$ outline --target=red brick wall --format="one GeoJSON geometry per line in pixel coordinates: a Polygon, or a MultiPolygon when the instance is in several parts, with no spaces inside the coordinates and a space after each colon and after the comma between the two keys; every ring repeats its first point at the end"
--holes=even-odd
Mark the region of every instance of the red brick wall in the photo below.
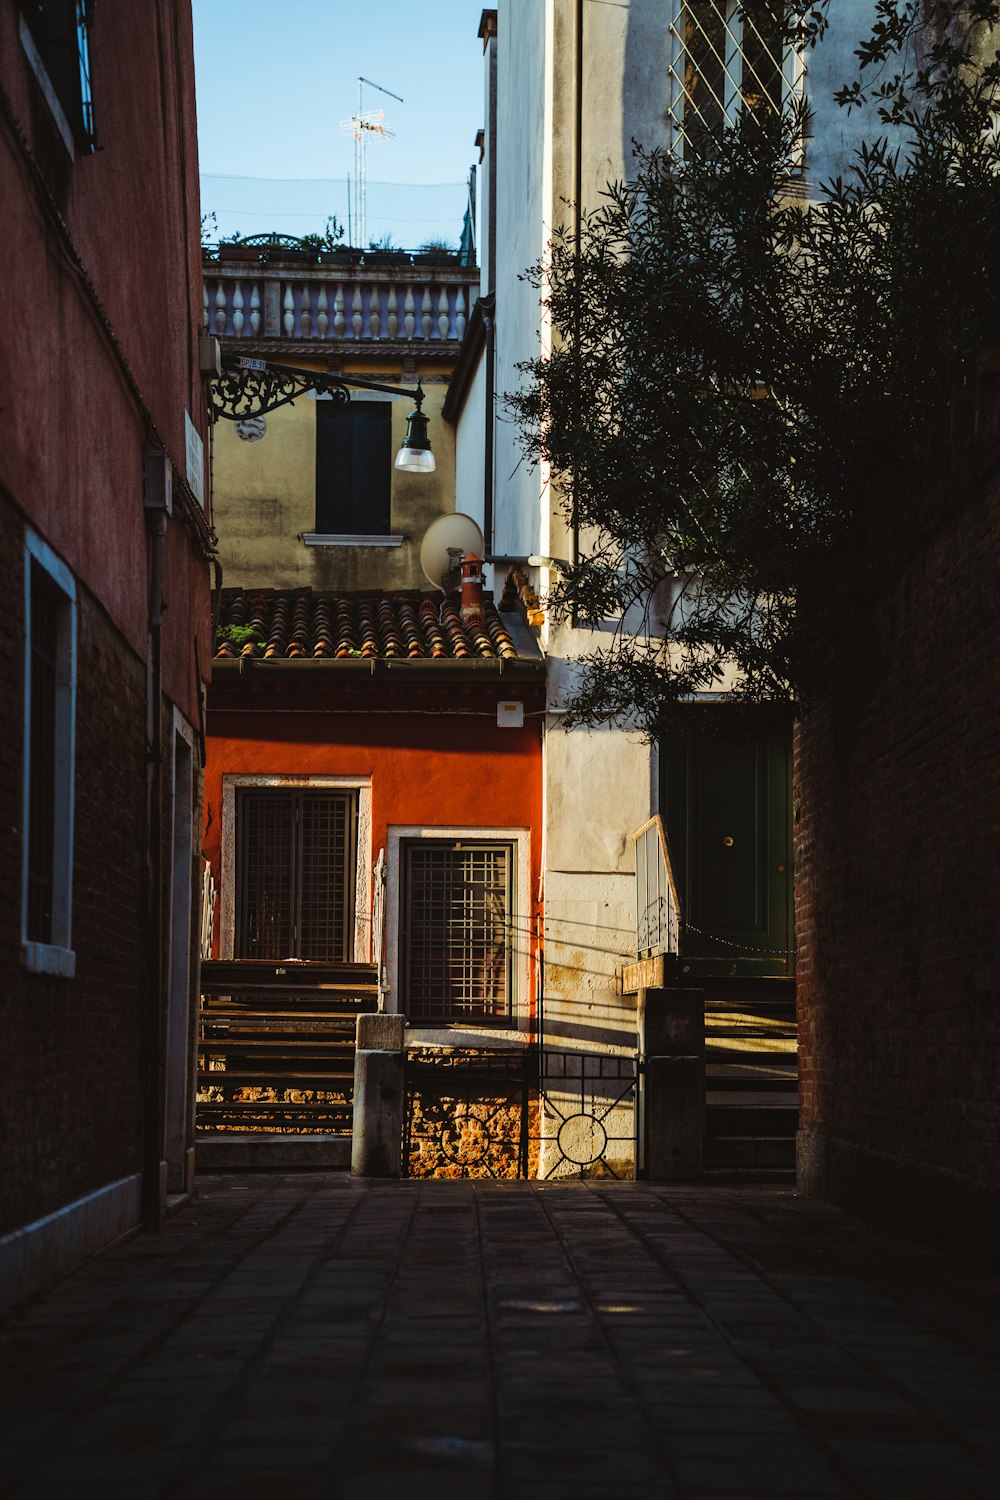
{"type": "MultiPolygon", "coordinates": [[[[136,652],[145,653],[147,600],[146,534],[142,506],[142,450],[155,442],[130,385],[125,363],[178,474],[185,475],[185,408],[207,441],[206,396],[198,370],[197,333],[203,321],[190,3],[176,0],[157,6],[107,0],[93,8],[90,48],[99,151],[71,159],[56,132],[21,43],[17,0],[0,0],[0,80],[11,101],[13,121],[0,111],[0,196],[4,218],[0,298],[0,479],[38,531],[98,600],[136,652]],[[46,205],[52,196],[87,275],[73,268],[72,253],[46,205]],[[90,281],[104,314],[87,289],[90,281]]],[[[198,633],[202,662],[210,658],[208,566],[189,544],[182,519],[176,514],[170,526],[165,559],[164,688],[193,723],[197,716],[192,639],[198,633]]]]}
{"type": "Polygon", "coordinates": [[[854,619],[843,682],[804,719],[797,737],[795,802],[801,1115],[800,1182],[806,1189],[927,1235],[985,1250],[1000,1216],[1000,686],[1000,478],[994,460],[886,537],[871,601],[854,619]]]}
{"type": "MultiPolygon", "coordinates": [[[[169,830],[164,830],[163,899],[150,898],[146,859],[146,672],[149,545],[143,506],[143,453],[149,447],[165,446],[177,475],[185,476],[185,410],[207,437],[206,392],[198,370],[197,334],[202,321],[197,168],[190,0],[162,0],[156,6],[105,0],[93,9],[90,56],[99,151],[70,154],[60,138],[20,37],[20,0],[0,0],[0,197],[4,218],[0,311],[0,789],[0,1231],[32,1220],[140,1167],[143,1101],[151,1096],[139,1073],[143,1015],[154,1038],[158,1019],[151,1016],[149,906],[164,908],[169,887],[169,830]],[[77,761],[73,921],[76,978],[59,980],[25,972],[20,953],[24,586],[24,527],[30,526],[74,574],[78,603],[77,761]]],[[[165,737],[169,739],[174,704],[198,727],[197,636],[202,664],[209,661],[210,578],[203,518],[176,490],[164,551],[162,658],[165,737]]]]}
{"type": "MultiPolygon", "coordinates": [[[[139,1170],[141,1130],[140,1044],[143,1009],[150,1002],[143,968],[146,886],[143,838],[146,775],[143,728],[145,670],[86,590],[79,590],[77,605],[78,655],[73,931],[77,965],[73,980],[26,972],[20,964],[20,907],[22,720],[16,712],[8,713],[0,741],[0,827],[14,835],[0,841],[0,1117],[3,1187],[0,1193],[0,1233],[34,1219],[105,1184],[139,1170]]],[[[12,507],[0,500],[0,581],[5,601],[0,632],[0,677],[18,704],[23,676],[23,527],[12,507]]]]}

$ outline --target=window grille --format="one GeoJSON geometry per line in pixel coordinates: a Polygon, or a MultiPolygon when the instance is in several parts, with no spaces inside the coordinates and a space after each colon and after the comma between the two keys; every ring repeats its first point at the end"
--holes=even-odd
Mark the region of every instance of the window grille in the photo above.
{"type": "Polygon", "coordinates": [[[273,959],[346,960],[353,955],[352,933],[354,916],[353,879],[356,845],[356,805],[347,793],[275,792],[244,792],[239,799],[238,828],[237,957],[273,959]]]}
{"type": "Polygon", "coordinates": [[[512,1008],[513,975],[511,917],[514,907],[514,849],[510,843],[421,840],[404,845],[402,920],[400,933],[403,1000],[407,1014],[414,1020],[479,1020],[510,1015],[512,1008]]]}
{"type": "Polygon", "coordinates": [[[785,39],[782,0],[679,0],[671,28],[672,50],[670,68],[671,96],[669,110],[679,154],[706,136],[718,139],[725,127],[734,125],[741,103],[754,115],[776,114],[802,90],[802,53],[785,39]]]}

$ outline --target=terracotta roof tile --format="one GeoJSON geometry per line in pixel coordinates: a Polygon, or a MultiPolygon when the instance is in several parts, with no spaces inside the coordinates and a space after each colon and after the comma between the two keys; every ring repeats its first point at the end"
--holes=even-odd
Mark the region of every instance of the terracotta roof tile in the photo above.
{"type": "Polygon", "coordinates": [[[500,611],[507,612],[515,610],[519,603],[524,610],[528,623],[533,626],[539,627],[544,623],[545,615],[544,605],[520,568],[512,567],[507,574],[499,606],[500,611]]]}
{"type": "Polygon", "coordinates": [[[456,601],[418,592],[352,595],[315,592],[311,590],[254,590],[224,589],[215,656],[223,660],[242,656],[271,659],[300,659],[391,658],[461,660],[518,659],[517,650],[490,597],[485,599],[482,624],[463,625],[456,601]]]}

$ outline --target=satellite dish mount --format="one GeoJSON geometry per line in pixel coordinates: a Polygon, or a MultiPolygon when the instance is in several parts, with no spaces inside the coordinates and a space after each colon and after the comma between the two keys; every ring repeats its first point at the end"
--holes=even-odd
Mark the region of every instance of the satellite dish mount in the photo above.
{"type": "Polygon", "coordinates": [[[438,517],[426,531],[420,546],[420,565],[429,583],[446,595],[457,590],[462,583],[462,560],[470,553],[479,559],[483,558],[485,546],[482,532],[473,518],[461,513],[450,513],[438,517]]]}

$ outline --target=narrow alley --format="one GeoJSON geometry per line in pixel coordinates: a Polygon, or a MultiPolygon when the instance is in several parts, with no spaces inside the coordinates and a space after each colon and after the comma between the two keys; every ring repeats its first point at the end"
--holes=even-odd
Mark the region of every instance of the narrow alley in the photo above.
{"type": "Polygon", "coordinates": [[[780,1188],[678,1188],[639,1183],[368,1182],[320,1173],[210,1177],[157,1236],[140,1235],[98,1257],[16,1315],[2,1336],[4,1495],[21,1499],[71,1494],[78,1500],[212,1496],[387,1500],[395,1495],[550,1500],[603,1496],[756,1497],[994,1497],[1000,1490],[1000,1346],[994,1281],[966,1265],[863,1226],[833,1207],[780,1188]]]}

